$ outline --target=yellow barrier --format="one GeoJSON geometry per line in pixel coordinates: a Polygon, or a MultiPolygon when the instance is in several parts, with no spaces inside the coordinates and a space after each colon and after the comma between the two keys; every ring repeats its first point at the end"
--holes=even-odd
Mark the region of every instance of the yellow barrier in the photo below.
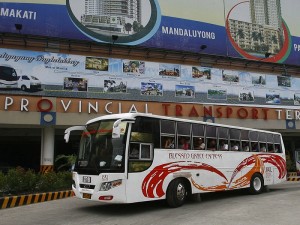
{"type": "Polygon", "coordinates": [[[300,181],[300,177],[287,177],[287,181],[300,181]]]}
{"type": "Polygon", "coordinates": [[[287,175],[287,181],[300,181],[300,174],[296,172],[288,172],[287,175]]]}
{"type": "Polygon", "coordinates": [[[42,202],[65,198],[74,196],[74,195],[73,191],[60,191],[58,192],[54,192],[42,193],[25,195],[15,196],[6,197],[0,198],[0,209],[10,208],[25,205],[42,202]]]}

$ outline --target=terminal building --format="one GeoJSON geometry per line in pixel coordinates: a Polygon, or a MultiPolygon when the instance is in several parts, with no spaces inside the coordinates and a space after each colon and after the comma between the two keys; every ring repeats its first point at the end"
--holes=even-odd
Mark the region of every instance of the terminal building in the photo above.
{"type": "Polygon", "coordinates": [[[279,132],[283,135],[287,156],[288,170],[293,171],[300,169],[300,114],[300,30],[296,23],[298,15],[293,11],[298,3],[291,3],[275,0],[241,2],[237,1],[223,2],[212,0],[182,2],[178,0],[168,1],[164,0],[146,1],[137,0],[123,1],[93,0],[79,1],[45,1],[39,0],[34,3],[27,1],[0,1],[0,133],[1,147],[0,170],[19,166],[45,172],[55,169],[55,158],[59,155],[69,155],[76,154],[80,139],[80,134],[72,136],[72,141],[66,145],[64,141],[64,130],[71,126],[84,124],[90,119],[103,115],[118,113],[139,112],[262,129],[279,132]]]}

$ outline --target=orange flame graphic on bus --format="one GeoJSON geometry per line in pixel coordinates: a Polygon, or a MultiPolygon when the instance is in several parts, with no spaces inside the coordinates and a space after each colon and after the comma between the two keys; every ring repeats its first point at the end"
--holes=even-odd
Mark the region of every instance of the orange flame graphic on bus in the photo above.
{"type": "Polygon", "coordinates": [[[144,196],[150,198],[162,197],[165,193],[163,189],[163,183],[165,179],[169,174],[184,170],[205,170],[209,171],[218,175],[225,180],[218,185],[206,187],[196,183],[191,177],[191,181],[193,186],[200,190],[205,191],[219,191],[238,188],[244,187],[250,184],[250,180],[254,173],[264,173],[265,163],[269,163],[273,165],[278,169],[279,173],[278,178],[283,179],[286,174],[286,167],[285,160],[281,157],[277,155],[261,154],[256,154],[258,155],[253,155],[245,159],[237,166],[232,175],[229,181],[226,177],[221,171],[214,167],[204,163],[199,162],[181,161],[168,163],[160,165],[154,168],[144,179],[142,185],[142,191],[144,196]],[[235,179],[237,175],[244,168],[253,164],[253,167],[245,174],[237,179],[235,179]]]}

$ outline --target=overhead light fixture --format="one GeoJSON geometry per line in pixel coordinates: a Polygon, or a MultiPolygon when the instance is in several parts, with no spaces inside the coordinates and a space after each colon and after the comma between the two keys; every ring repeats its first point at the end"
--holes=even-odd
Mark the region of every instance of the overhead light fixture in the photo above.
{"type": "Polygon", "coordinates": [[[200,50],[203,50],[207,48],[207,45],[201,45],[200,48],[200,50]]]}
{"type": "Polygon", "coordinates": [[[15,24],[16,31],[17,30],[20,32],[22,29],[22,24],[15,24]]]}
{"type": "Polygon", "coordinates": [[[119,36],[117,35],[112,35],[113,45],[115,42],[115,40],[116,42],[119,36]]]}
{"type": "Polygon", "coordinates": [[[272,53],[266,52],[265,54],[265,58],[269,58],[271,54],[272,53]]]}

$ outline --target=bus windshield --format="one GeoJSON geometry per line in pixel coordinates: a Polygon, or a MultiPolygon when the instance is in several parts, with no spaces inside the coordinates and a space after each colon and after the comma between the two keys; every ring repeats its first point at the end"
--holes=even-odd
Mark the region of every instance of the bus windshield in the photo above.
{"type": "Polygon", "coordinates": [[[120,126],[121,134],[119,138],[112,138],[112,130],[115,120],[108,120],[104,121],[100,121],[90,124],[88,124],[82,134],[78,156],[77,161],[75,165],[75,171],[81,173],[98,174],[103,171],[108,172],[120,172],[124,171],[125,144],[125,135],[127,128],[127,122],[121,122],[120,126]]]}

